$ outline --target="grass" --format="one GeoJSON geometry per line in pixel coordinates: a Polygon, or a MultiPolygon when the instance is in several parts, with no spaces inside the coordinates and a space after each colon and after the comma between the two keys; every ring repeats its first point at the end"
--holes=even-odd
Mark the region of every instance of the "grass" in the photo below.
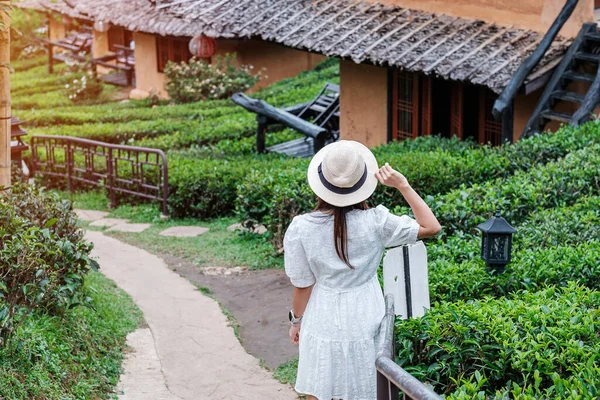
{"type": "Polygon", "coordinates": [[[88,192],[71,194],[67,192],[59,192],[63,198],[72,200],[75,208],[87,209],[110,212],[107,218],[118,218],[127,219],[134,223],[152,223],[151,227],[141,233],[108,232],[106,228],[99,228],[88,226],[88,229],[102,230],[106,234],[117,239],[144,249],[158,255],[166,254],[187,260],[199,267],[212,266],[233,267],[240,266],[252,269],[283,268],[283,259],[273,248],[266,235],[261,235],[239,231],[233,232],[227,229],[230,225],[240,222],[235,218],[229,217],[203,221],[189,218],[183,219],[161,219],[160,208],[157,204],[144,204],[134,205],[124,204],[109,211],[107,199],[102,192],[88,192]],[[183,238],[160,236],[160,232],[173,226],[200,226],[209,228],[208,232],[200,236],[191,238],[183,238]]]}
{"type": "Polygon", "coordinates": [[[297,371],[298,365],[298,357],[295,357],[287,362],[281,365],[273,372],[273,376],[279,381],[284,384],[294,385],[296,380],[297,371]]]}
{"type": "Polygon", "coordinates": [[[115,398],[114,389],[120,377],[126,335],[137,328],[142,321],[142,315],[131,299],[111,281],[99,273],[92,272],[87,275],[85,288],[89,296],[93,299],[94,309],[79,307],[66,313],[63,318],[36,313],[25,322],[8,345],[0,350],[0,399],[96,399],[115,398]]]}

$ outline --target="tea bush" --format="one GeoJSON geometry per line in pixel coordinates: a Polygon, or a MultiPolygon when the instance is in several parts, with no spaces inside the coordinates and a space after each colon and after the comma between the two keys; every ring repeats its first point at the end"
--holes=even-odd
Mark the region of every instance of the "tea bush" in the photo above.
{"type": "Polygon", "coordinates": [[[60,201],[56,195],[47,194],[32,185],[26,185],[16,183],[8,194],[0,198],[0,220],[4,221],[0,227],[0,251],[2,262],[0,266],[0,341],[5,342],[16,328],[35,309],[42,308],[51,313],[61,313],[65,310],[89,302],[82,290],[84,276],[91,269],[97,269],[97,263],[88,256],[93,246],[83,241],[81,231],[77,226],[77,220],[67,203],[60,201]]]}
{"type": "Polygon", "coordinates": [[[459,386],[473,382],[478,375],[480,384],[477,390],[491,396],[509,386],[515,389],[514,385],[538,393],[565,390],[554,383],[574,379],[589,388],[594,387],[600,364],[592,355],[597,354],[600,338],[597,333],[600,328],[600,293],[572,283],[561,289],[551,287],[537,292],[523,292],[513,297],[496,299],[490,298],[474,301],[437,304],[420,319],[396,320],[397,350],[397,360],[402,367],[419,379],[431,383],[439,393],[451,393],[459,386]]]}
{"type": "MultiPolygon", "coordinates": [[[[519,201],[517,195],[526,197],[528,193],[514,194],[509,190],[518,192],[522,183],[530,187],[528,171],[533,167],[543,170],[545,164],[578,149],[584,149],[600,141],[600,125],[592,123],[578,129],[564,128],[555,134],[541,135],[498,148],[482,147],[473,147],[468,143],[460,145],[435,137],[423,138],[416,143],[408,141],[382,146],[372,150],[380,163],[388,162],[404,174],[416,191],[428,195],[427,200],[448,234],[457,230],[468,231],[499,206],[510,209],[506,201],[519,201]],[[447,142],[448,150],[432,150],[440,142],[447,142]],[[473,221],[468,223],[462,220],[473,217],[473,221]],[[477,210],[470,210],[471,204],[477,210]]],[[[275,246],[280,245],[282,238],[277,232],[283,232],[295,214],[309,211],[316,203],[305,178],[308,160],[281,171],[275,170],[268,177],[250,174],[238,189],[237,215],[242,220],[255,220],[266,225],[273,235],[275,246]]],[[[383,204],[391,208],[399,204],[405,204],[399,191],[379,185],[370,201],[373,205],[383,204]]],[[[403,213],[410,212],[405,208],[398,208],[396,212],[403,213]]],[[[553,174],[549,171],[544,176],[551,180],[553,174]]],[[[522,209],[521,204],[513,204],[514,209],[522,209]]],[[[533,208],[536,200],[529,199],[533,208]]],[[[568,180],[567,175],[563,173],[563,181],[568,180]]],[[[540,181],[540,190],[546,184],[540,181]]]]}
{"type": "Polygon", "coordinates": [[[237,92],[242,92],[254,86],[261,78],[263,72],[252,73],[253,67],[249,65],[236,66],[236,55],[227,53],[224,57],[219,56],[213,57],[213,63],[209,63],[204,60],[192,57],[189,61],[177,63],[169,61],[166,66],[164,72],[168,80],[166,90],[170,98],[179,103],[196,102],[202,100],[225,99],[237,92]]]}

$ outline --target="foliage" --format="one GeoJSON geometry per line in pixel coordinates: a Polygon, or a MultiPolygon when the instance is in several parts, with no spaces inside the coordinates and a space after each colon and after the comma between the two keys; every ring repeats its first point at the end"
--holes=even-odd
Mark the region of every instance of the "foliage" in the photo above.
{"type": "Polygon", "coordinates": [[[398,357],[399,364],[417,378],[432,383],[438,392],[449,393],[461,385],[477,384],[476,391],[492,395],[508,386],[519,392],[522,388],[538,394],[550,391],[560,392],[565,389],[555,384],[562,381],[577,383],[598,395],[595,378],[600,370],[598,362],[591,354],[597,354],[600,339],[597,334],[600,323],[600,293],[572,284],[562,289],[549,288],[536,292],[524,292],[512,297],[496,299],[488,298],[476,301],[437,304],[420,319],[398,320],[396,326],[398,357]]]}
{"type": "Polygon", "coordinates": [[[44,53],[44,48],[41,44],[41,39],[48,29],[44,25],[44,18],[43,14],[29,10],[25,10],[18,8],[13,8],[11,14],[11,42],[10,46],[11,54],[11,60],[31,58],[44,53]]]}
{"type": "Polygon", "coordinates": [[[7,346],[0,348],[0,398],[9,399],[84,399],[89,400],[110,398],[120,377],[123,354],[126,349],[125,341],[127,334],[137,328],[142,320],[142,315],[131,299],[112,282],[99,273],[91,272],[85,276],[84,296],[92,298],[93,308],[81,307],[66,311],[62,317],[52,316],[37,310],[20,326],[7,346]]]}
{"type": "MultiPolygon", "coordinates": [[[[523,216],[536,205],[536,199],[528,196],[527,192],[519,193],[521,186],[531,187],[530,169],[549,170],[544,176],[549,180],[555,179],[551,167],[545,167],[546,163],[564,156],[571,151],[588,147],[592,144],[600,142],[600,125],[591,123],[577,129],[565,128],[554,134],[542,135],[498,148],[483,146],[473,147],[471,143],[460,143],[456,139],[448,140],[435,137],[422,138],[415,142],[394,143],[376,148],[373,152],[381,164],[388,162],[403,173],[417,192],[427,195],[427,200],[448,234],[454,231],[471,229],[499,206],[503,209],[521,211],[523,216]],[[521,197],[531,206],[527,208],[520,204],[521,197]],[[514,202],[513,206],[508,206],[507,202],[514,202]]],[[[294,215],[310,211],[316,202],[305,178],[308,161],[303,163],[294,160],[285,168],[275,168],[267,174],[254,173],[249,175],[238,187],[237,214],[241,220],[254,220],[265,225],[272,234],[275,246],[280,246],[283,234],[294,215]]],[[[391,208],[405,203],[399,191],[380,185],[370,200],[372,205],[383,204],[391,208]]],[[[562,170],[563,184],[569,184],[568,170],[562,170]]],[[[553,186],[544,187],[545,183],[540,180],[539,190],[549,190],[553,186]]],[[[584,175],[589,176],[580,165],[576,169],[584,175]]],[[[409,213],[408,208],[399,208],[398,213],[409,213]]],[[[559,169],[565,162],[560,161],[554,168],[559,169]]],[[[587,150],[587,154],[593,158],[593,151],[587,150]]],[[[561,193],[560,188],[556,188],[558,197],[561,193]]],[[[586,188],[592,191],[593,185],[586,188]]]]}
{"type": "Polygon", "coordinates": [[[261,79],[262,73],[251,74],[253,67],[249,65],[237,65],[235,54],[227,54],[223,57],[217,56],[213,57],[214,65],[201,59],[193,58],[187,62],[183,61],[179,63],[167,62],[164,73],[168,80],[165,88],[171,99],[178,103],[186,103],[204,100],[226,99],[237,92],[244,91],[252,87],[261,79]]]}
{"type": "Polygon", "coordinates": [[[103,89],[103,85],[95,79],[89,77],[85,74],[74,74],[70,83],[65,84],[66,94],[69,99],[74,102],[78,102],[98,98],[103,89]]]}
{"type": "Polygon", "coordinates": [[[89,300],[82,291],[84,275],[91,269],[97,269],[97,263],[88,256],[93,246],[82,240],[82,233],[77,226],[77,219],[71,211],[69,203],[61,202],[56,195],[47,194],[37,187],[16,183],[8,194],[0,199],[0,217],[3,221],[0,231],[0,251],[2,262],[0,269],[0,344],[4,344],[14,331],[31,313],[34,309],[42,308],[51,313],[61,313],[80,304],[88,304],[89,300]]]}

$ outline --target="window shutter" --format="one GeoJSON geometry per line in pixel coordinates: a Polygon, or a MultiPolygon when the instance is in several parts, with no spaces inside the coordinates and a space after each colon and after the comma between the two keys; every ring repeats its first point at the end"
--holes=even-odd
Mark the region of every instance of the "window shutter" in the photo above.
{"type": "Polygon", "coordinates": [[[422,83],[421,102],[421,135],[425,136],[427,135],[431,135],[432,131],[432,80],[430,76],[424,76],[420,78],[422,83]]]}

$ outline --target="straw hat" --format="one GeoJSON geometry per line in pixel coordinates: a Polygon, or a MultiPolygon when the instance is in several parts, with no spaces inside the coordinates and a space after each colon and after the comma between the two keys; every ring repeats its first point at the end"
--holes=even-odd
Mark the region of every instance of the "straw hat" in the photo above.
{"type": "Polygon", "coordinates": [[[370,197],[376,188],[378,182],[374,174],[378,169],[378,165],[374,155],[367,147],[356,141],[343,140],[325,146],[312,159],[308,169],[308,183],[315,194],[323,200],[332,205],[340,207],[345,207],[359,203],[370,197]]]}

